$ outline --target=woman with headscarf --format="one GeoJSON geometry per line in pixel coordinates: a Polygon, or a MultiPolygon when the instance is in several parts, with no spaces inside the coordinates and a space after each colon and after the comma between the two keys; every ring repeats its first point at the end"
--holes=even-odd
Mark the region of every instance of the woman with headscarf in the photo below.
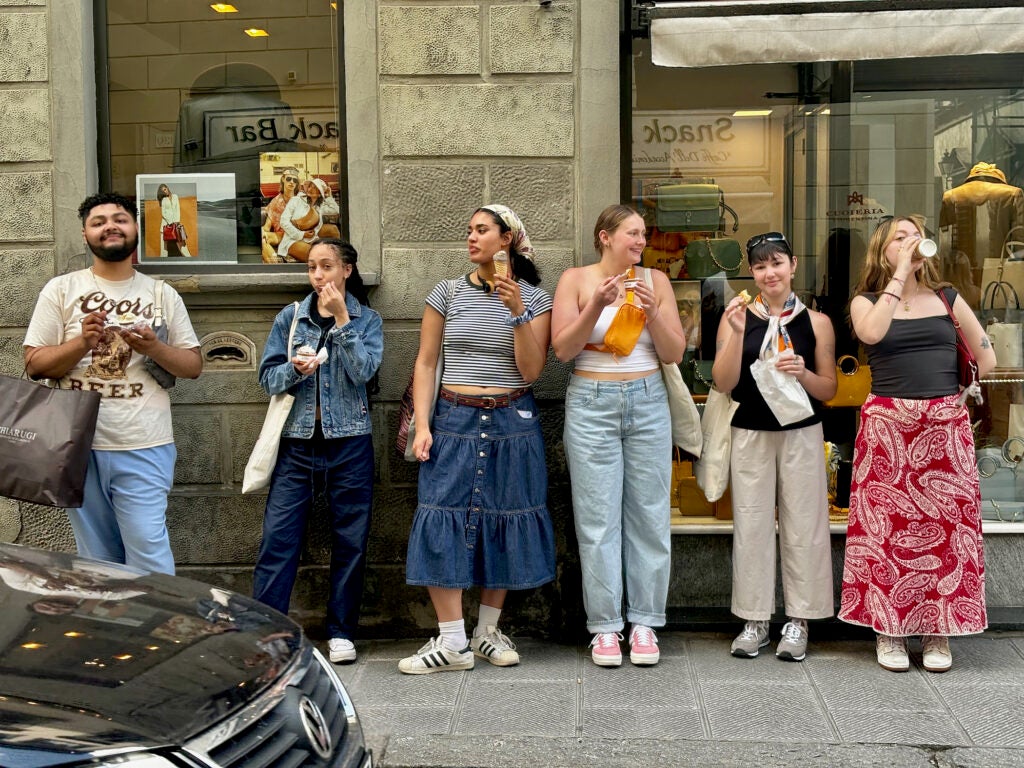
{"type": "Polygon", "coordinates": [[[514,644],[497,627],[507,591],[535,588],[554,579],[554,536],[546,502],[547,479],[545,455],[537,405],[530,387],[544,368],[550,336],[551,297],[541,289],[531,244],[518,215],[504,205],[487,205],[473,212],[466,237],[472,272],[439,283],[427,296],[414,372],[415,437],[412,450],[420,462],[417,506],[408,543],[407,583],[427,587],[438,618],[440,634],[398,665],[402,673],[419,674],[473,668],[475,655],[499,667],[520,662],[514,644]],[[466,636],[461,593],[472,586],[481,586],[479,621],[470,643],[466,636]],[[432,423],[429,419],[436,365],[444,366],[432,423]],[[495,271],[495,256],[500,250],[508,253],[508,272],[495,271]]]}
{"type": "Polygon", "coordinates": [[[338,238],[339,232],[336,226],[324,222],[323,216],[338,214],[340,209],[326,182],[314,177],[306,182],[302,187],[302,191],[290,200],[281,215],[280,221],[283,232],[277,251],[282,261],[293,262],[297,261],[306,262],[312,243],[317,237],[338,238]]]}
{"type": "Polygon", "coordinates": [[[184,229],[181,222],[179,195],[172,193],[167,184],[161,184],[158,189],[157,196],[161,211],[161,241],[160,257],[191,257],[188,247],[184,229]],[[167,231],[173,232],[174,237],[169,239],[164,235],[167,231]],[[167,227],[173,227],[173,230],[168,230],[167,227]]]}

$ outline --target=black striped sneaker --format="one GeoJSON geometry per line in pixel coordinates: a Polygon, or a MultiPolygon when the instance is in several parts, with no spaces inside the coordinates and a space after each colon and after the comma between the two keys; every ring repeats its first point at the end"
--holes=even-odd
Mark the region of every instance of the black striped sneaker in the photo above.
{"type": "Polygon", "coordinates": [[[459,651],[453,651],[443,647],[441,636],[430,640],[412,656],[402,659],[399,663],[399,671],[406,674],[427,674],[440,671],[455,671],[472,669],[474,665],[474,656],[469,647],[459,651]]]}
{"type": "Polygon", "coordinates": [[[496,666],[512,666],[518,664],[520,659],[515,646],[509,638],[492,625],[487,625],[486,634],[472,638],[471,647],[475,655],[486,660],[496,666]]]}

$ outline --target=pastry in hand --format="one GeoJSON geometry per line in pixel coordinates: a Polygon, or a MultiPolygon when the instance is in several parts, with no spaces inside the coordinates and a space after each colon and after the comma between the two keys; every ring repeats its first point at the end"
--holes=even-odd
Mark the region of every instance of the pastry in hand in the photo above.
{"type": "Polygon", "coordinates": [[[753,298],[746,289],[742,289],[738,295],[743,301],[745,305],[749,305],[752,302],[753,298]]]}

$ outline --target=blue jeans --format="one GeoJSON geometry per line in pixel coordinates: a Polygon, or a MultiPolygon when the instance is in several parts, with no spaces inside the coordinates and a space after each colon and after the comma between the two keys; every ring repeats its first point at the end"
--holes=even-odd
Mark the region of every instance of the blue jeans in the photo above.
{"type": "Polygon", "coordinates": [[[316,492],[327,493],[331,518],[330,592],[327,604],[327,626],[329,637],[353,638],[357,627],[363,588],[367,545],[370,525],[374,466],[372,438],[369,434],[327,440],[318,428],[311,439],[282,438],[266,505],[262,540],[254,575],[254,597],[286,615],[297,574],[307,522],[316,492]]]}
{"type": "Polygon", "coordinates": [[[86,557],[124,564],[150,572],[174,574],[175,567],[166,524],[167,497],[173,482],[176,449],[172,442],[161,446],[123,451],[92,450],[90,454],[82,508],[66,510],[74,532],[78,552],[86,557]]]}
{"type": "Polygon", "coordinates": [[[581,558],[583,593],[588,632],[618,632],[624,628],[622,609],[624,581],[627,621],[653,627],[664,626],[671,557],[670,526],[671,445],[669,411],[661,371],[632,381],[599,381],[572,375],[566,394],[564,442],[571,480],[575,523],[581,558]]]}

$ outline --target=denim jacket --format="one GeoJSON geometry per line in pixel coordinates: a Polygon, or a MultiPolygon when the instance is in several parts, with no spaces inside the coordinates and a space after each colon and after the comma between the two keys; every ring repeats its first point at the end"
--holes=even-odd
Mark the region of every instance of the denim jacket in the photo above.
{"type": "Polygon", "coordinates": [[[319,387],[322,430],[326,438],[346,437],[371,433],[371,426],[366,386],[381,363],[383,348],[383,330],[381,316],[346,293],[346,306],[351,321],[342,327],[334,327],[321,338],[321,328],[309,316],[315,310],[317,294],[313,291],[298,307],[298,317],[291,350],[286,349],[295,305],[286,306],[276,317],[267,341],[259,371],[259,383],[270,396],[288,391],[296,397],[282,432],[282,437],[310,439],[313,435],[316,417],[316,387],[319,387]],[[309,376],[300,375],[289,360],[303,344],[318,349],[326,347],[329,360],[309,376]]]}

